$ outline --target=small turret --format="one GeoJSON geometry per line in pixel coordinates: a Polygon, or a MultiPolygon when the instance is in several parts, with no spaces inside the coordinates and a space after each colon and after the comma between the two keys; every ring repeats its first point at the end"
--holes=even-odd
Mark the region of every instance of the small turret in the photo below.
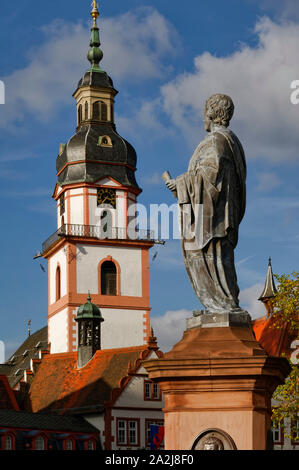
{"type": "Polygon", "coordinates": [[[270,316],[272,313],[272,307],[270,302],[269,301],[276,295],[277,291],[274,280],[274,278],[272,270],[271,258],[269,258],[269,260],[267,272],[264,289],[263,290],[259,298],[257,299],[263,302],[267,311],[267,316],[270,316]]]}
{"type": "Polygon", "coordinates": [[[87,302],[79,307],[76,318],[75,319],[78,324],[78,368],[84,367],[87,363],[94,355],[97,350],[101,349],[101,324],[104,320],[99,309],[95,304],[91,303],[91,298],[89,292],[87,302]]]}

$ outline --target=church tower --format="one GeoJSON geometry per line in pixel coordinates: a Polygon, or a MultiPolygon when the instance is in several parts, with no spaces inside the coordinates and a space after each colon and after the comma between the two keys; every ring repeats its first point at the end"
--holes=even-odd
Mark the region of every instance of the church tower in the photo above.
{"type": "Polygon", "coordinates": [[[134,206],[141,191],[135,179],[136,163],[136,153],[133,147],[117,133],[114,120],[114,105],[117,92],[110,77],[99,67],[103,54],[100,48],[99,29],[97,25],[98,11],[97,4],[94,0],[92,14],[93,21],[88,59],[91,65],[80,80],[74,95],[77,105],[77,131],[66,144],[61,144],[57,162],[57,182],[53,196],[57,204],[57,231],[43,243],[42,255],[48,262],[48,335],[52,354],[74,351],[78,348],[76,315],[79,307],[85,303],[89,290],[94,304],[98,306],[104,319],[101,335],[101,349],[108,349],[145,345],[150,335],[149,272],[149,249],[154,245],[153,236],[149,231],[139,231],[136,227],[134,206]]]}

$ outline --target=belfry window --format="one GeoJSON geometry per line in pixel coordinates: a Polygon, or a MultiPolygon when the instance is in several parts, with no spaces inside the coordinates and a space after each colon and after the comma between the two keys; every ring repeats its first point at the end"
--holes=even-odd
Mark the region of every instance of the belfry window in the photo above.
{"type": "Polygon", "coordinates": [[[117,270],[115,264],[111,261],[106,261],[102,264],[101,269],[101,291],[102,295],[117,295],[117,270]]]}
{"type": "Polygon", "coordinates": [[[82,105],[80,104],[78,108],[78,125],[80,125],[82,121],[82,105]]]}
{"type": "Polygon", "coordinates": [[[59,200],[60,204],[60,215],[62,216],[65,212],[65,198],[64,193],[63,193],[60,198],[59,200]]]}
{"type": "Polygon", "coordinates": [[[88,120],[88,114],[89,108],[87,100],[85,103],[85,107],[84,118],[86,120],[88,120]]]}
{"type": "Polygon", "coordinates": [[[93,104],[93,120],[102,121],[107,121],[108,117],[107,110],[107,104],[102,101],[98,101],[94,103],[93,104]]]}
{"type": "Polygon", "coordinates": [[[61,271],[59,265],[56,270],[56,301],[58,301],[61,297],[61,271]]]}

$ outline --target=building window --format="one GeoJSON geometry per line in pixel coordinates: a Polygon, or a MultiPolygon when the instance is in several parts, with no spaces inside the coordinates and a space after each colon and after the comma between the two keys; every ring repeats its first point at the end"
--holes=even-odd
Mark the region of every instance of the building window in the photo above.
{"type": "Polygon", "coordinates": [[[87,120],[88,120],[88,114],[89,108],[87,100],[85,103],[85,110],[84,119],[87,120]]]}
{"type": "Polygon", "coordinates": [[[283,431],[280,426],[276,428],[272,428],[273,437],[273,441],[274,445],[283,445],[283,431]]]}
{"type": "Polygon", "coordinates": [[[58,301],[61,297],[61,271],[59,265],[56,270],[56,301],[58,301]]]}
{"type": "Polygon", "coordinates": [[[62,216],[65,212],[65,199],[64,192],[60,197],[59,201],[60,205],[60,216],[62,216]]]}
{"type": "Polygon", "coordinates": [[[94,450],[94,442],[91,440],[89,440],[87,444],[87,450],[94,450]]]}
{"type": "Polygon", "coordinates": [[[73,450],[73,441],[71,439],[67,439],[66,442],[66,450],[73,450]]]}
{"type": "Polygon", "coordinates": [[[78,125],[80,125],[82,121],[82,105],[80,104],[78,108],[78,125]]]}
{"type": "MultiPolygon", "coordinates": [[[[160,420],[147,420],[146,418],[145,423],[145,431],[146,443],[146,447],[150,447],[150,433],[151,425],[162,426],[164,426],[164,422],[160,420]]],[[[164,441],[161,446],[162,449],[164,446],[164,441]]]]}
{"type": "Polygon", "coordinates": [[[34,445],[35,450],[45,450],[45,440],[42,436],[38,436],[35,440],[35,447],[34,445]]]}
{"type": "Polygon", "coordinates": [[[6,436],[5,439],[5,450],[12,450],[13,448],[13,441],[11,436],[6,436]]]}
{"type": "Polygon", "coordinates": [[[150,381],[144,381],[144,400],[149,401],[160,401],[161,399],[161,395],[159,387],[159,385],[150,381]]]}
{"type": "Polygon", "coordinates": [[[107,121],[107,105],[105,102],[101,101],[96,101],[98,102],[93,103],[93,119],[99,121],[107,121]]]}
{"type": "Polygon", "coordinates": [[[117,445],[122,446],[139,446],[140,434],[139,424],[139,420],[134,420],[127,418],[117,419],[117,445]]]}
{"type": "Polygon", "coordinates": [[[101,267],[101,294],[104,295],[117,295],[117,270],[115,264],[111,261],[104,261],[101,267]]]}

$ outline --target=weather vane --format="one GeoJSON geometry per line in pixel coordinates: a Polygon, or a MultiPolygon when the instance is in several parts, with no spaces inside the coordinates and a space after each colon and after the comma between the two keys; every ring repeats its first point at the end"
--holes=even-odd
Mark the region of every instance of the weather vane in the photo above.
{"type": "Polygon", "coordinates": [[[31,320],[28,320],[27,324],[28,328],[28,337],[32,336],[31,335],[31,320]]]}
{"type": "Polygon", "coordinates": [[[96,0],[93,0],[91,5],[93,8],[91,13],[92,19],[93,17],[94,24],[96,27],[96,22],[99,15],[98,4],[96,0]]]}

